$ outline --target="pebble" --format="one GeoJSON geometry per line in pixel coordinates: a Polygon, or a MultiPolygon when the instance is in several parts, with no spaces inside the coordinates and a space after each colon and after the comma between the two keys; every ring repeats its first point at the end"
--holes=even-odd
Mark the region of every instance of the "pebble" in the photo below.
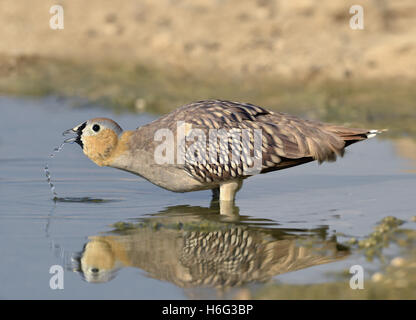
{"type": "Polygon", "coordinates": [[[373,282],[379,282],[383,279],[383,275],[379,272],[373,274],[371,279],[372,279],[373,282]]]}
{"type": "Polygon", "coordinates": [[[400,267],[404,266],[404,265],[406,261],[404,258],[400,257],[398,257],[394,258],[391,262],[391,265],[395,267],[400,267]]]}

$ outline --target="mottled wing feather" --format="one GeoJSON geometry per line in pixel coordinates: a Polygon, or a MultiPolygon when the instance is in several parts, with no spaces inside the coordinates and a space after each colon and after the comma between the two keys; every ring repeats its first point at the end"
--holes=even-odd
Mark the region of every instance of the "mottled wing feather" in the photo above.
{"type": "MultiPolygon", "coordinates": [[[[210,129],[240,130],[247,129],[261,129],[262,135],[261,155],[262,159],[262,166],[261,173],[283,169],[314,160],[321,162],[335,160],[338,155],[343,155],[344,149],[348,140],[364,139],[366,131],[361,129],[349,129],[308,120],[304,120],[288,114],[269,111],[261,107],[250,104],[219,100],[209,100],[188,104],[153,122],[153,127],[162,128],[168,128],[176,134],[178,120],[192,125],[192,129],[202,129],[208,138],[210,129]]],[[[247,167],[251,165],[250,160],[243,157],[241,163],[233,163],[230,150],[222,150],[218,148],[218,158],[210,158],[206,156],[207,161],[203,163],[191,157],[185,157],[184,169],[191,175],[199,180],[206,182],[219,182],[239,177],[244,178],[247,167]],[[221,157],[228,157],[229,162],[221,163],[221,157]]],[[[248,150],[250,155],[254,156],[254,142],[252,134],[249,140],[244,143],[240,140],[229,138],[237,148],[248,150]]],[[[187,142],[186,148],[190,145],[197,142],[187,142]]]]}

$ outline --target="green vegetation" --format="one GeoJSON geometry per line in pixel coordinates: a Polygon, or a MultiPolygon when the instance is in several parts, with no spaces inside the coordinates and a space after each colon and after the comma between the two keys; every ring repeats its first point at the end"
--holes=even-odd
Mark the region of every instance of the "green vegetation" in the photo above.
{"type": "Polygon", "coordinates": [[[405,221],[392,217],[386,217],[375,227],[374,231],[362,240],[350,239],[347,243],[351,245],[352,254],[363,255],[370,261],[377,258],[381,265],[378,272],[372,274],[371,279],[365,281],[363,290],[349,288],[349,280],[352,275],[346,270],[338,274],[341,280],[317,284],[302,285],[282,284],[277,281],[262,287],[258,290],[250,292],[250,298],[259,299],[416,299],[416,232],[413,219],[407,224],[411,224],[409,228],[404,228],[405,221]],[[392,246],[399,247],[400,256],[392,258],[383,253],[383,249],[392,246]]]}

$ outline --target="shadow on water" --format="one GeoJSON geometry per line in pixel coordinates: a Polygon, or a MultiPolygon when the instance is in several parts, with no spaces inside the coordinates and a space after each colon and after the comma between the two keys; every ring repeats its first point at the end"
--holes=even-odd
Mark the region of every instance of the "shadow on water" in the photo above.
{"type": "Polygon", "coordinates": [[[56,202],[71,203],[103,203],[118,202],[122,200],[112,199],[103,199],[99,198],[83,197],[55,197],[52,199],[56,204],[56,202]]]}
{"type": "Polygon", "coordinates": [[[122,221],[114,223],[111,231],[89,237],[81,252],[70,253],[70,262],[66,264],[68,269],[80,273],[83,279],[91,283],[108,282],[115,278],[121,269],[131,267],[143,270],[148,277],[172,283],[181,288],[213,288],[223,290],[254,283],[263,283],[277,275],[339,260],[349,255],[348,249],[337,242],[336,237],[329,235],[328,225],[312,229],[280,228],[278,223],[271,220],[237,215],[232,219],[222,216],[215,207],[205,208],[197,206],[180,205],[166,208],[160,212],[129,221],[122,221]]]}

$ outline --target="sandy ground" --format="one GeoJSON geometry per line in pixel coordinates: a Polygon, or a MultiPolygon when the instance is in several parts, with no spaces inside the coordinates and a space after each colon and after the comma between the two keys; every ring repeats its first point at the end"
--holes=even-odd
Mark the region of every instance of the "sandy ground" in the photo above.
{"type": "MultiPolygon", "coordinates": [[[[15,58],[34,55],[83,61],[111,60],[117,62],[131,61],[177,72],[200,73],[213,71],[231,76],[265,75],[296,80],[333,79],[355,78],[359,79],[416,78],[416,2],[412,0],[372,0],[361,1],[364,8],[364,30],[351,30],[349,23],[351,16],[349,8],[360,1],[342,1],[322,0],[318,2],[311,0],[288,1],[276,0],[158,0],[122,1],[116,4],[109,0],[72,1],[41,0],[37,1],[0,1],[0,55],[15,58]],[[64,30],[52,30],[48,24],[52,16],[49,12],[50,6],[60,4],[64,9],[64,30]]],[[[1,69],[7,68],[4,58],[0,63],[1,69]]]]}

